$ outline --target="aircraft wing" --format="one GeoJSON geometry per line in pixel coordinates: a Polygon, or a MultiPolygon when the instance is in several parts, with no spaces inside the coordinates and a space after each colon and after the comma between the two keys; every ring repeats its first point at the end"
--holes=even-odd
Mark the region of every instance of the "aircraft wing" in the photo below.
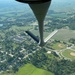
{"type": "Polygon", "coordinates": [[[55,35],[58,31],[59,30],[57,30],[53,31],[47,38],[45,38],[44,42],[46,42],[55,35]]]}
{"type": "Polygon", "coordinates": [[[32,39],[38,43],[39,43],[39,38],[29,31],[26,31],[27,34],[32,38],[34,38],[32,39]]]}

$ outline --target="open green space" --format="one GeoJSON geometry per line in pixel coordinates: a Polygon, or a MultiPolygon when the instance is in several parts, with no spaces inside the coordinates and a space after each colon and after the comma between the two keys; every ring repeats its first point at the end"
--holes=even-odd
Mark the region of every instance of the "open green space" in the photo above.
{"type": "Polygon", "coordinates": [[[54,74],[45,70],[44,70],[37,68],[31,64],[28,64],[24,66],[19,69],[19,71],[14,75],[54,75],[54,74]]]}
{"type": "Polygon", "coordinates": [[[73,46],[72,49],[75,49],[75,46],[73,46]]]}
{"type": "Polygon", "coordinates": [[[59,14],[51,14],[51,16],[55,17],[59,17],[64,18],[69,17],[63,13],[61,14],[57,13],[59,14]]]}
{"type": "Polygon", "coordinates": [[[16,30],[27,30],[32,28],[32,26],[13,26],[9,29],[16,30]]]}
{"type": "Polygon", "coordinates": [[[7,20],[6,19],[6,17],[4,15],[2,18],[1,16],[1,21],[7,20]]]}
{"type": "MultiPolygon", "coordinates": [[[[24,31],[32,29],[32,26],[15,26],[17,25],[13,26],[9,29],[9,31],[13,30],[14,31],[18,34],[22,32],[23,31],[24,31]]],[[[8,31],[8,30],[7,29],[7,31],[8,31]]]]}
{"type": "MultiPolygon", "coordinates": [[[[31,32],[37,36],[39,36],[39,30],[31,30],[31,32]]],[[[52,32],[48,32],[44,31],[44,38],[45,38],[52,32]]]]}
{"type": "Polygon", "coordinates": [[[9,71],[5,71],[1,73],[0,74],[1,75],[14,75],[14,73],[12,71],[8,72],[9,71]]]}
{"type": "Polygon", "coordinates": [[[62,43],[54,43],[56,44],[52,44],[52,48],[56,50],[60,50],[66,48],[66,46],[62,43]]]}
{"type": "Polygon", "coordinates": [[[75,60],[75,51],[68,49],[64,51],[63,50],[62,54],[64,57],[69,58],[73,60],[75,60]]]}
{"type": "Polygon", "coordinates": [[[75,40],[75,36],[74,33],[75,35],[75,30],[64,29],[60,29],[52,38],[58,40],[64,41],[67,42],[70,38],[74,38],[75,40]]]}
{"type": "MultiPolygon", "coordinates": [[[[50,39],[60,40],[61,41],[68,42],[70,38],[74,38],[75,40],[75,37],[74,33],[75,35],[75,30],[63,29],[59,29],[58,32],[50,39]]],[[[35,35],[39,35],[39,31],[37,30],[32,30],[31,32],[35,34],[35,35]]],[[[45,38],[52,32],[44,32],[44,38],[45,38]]]]}
{"type": "Polygon", "coordinates": [[[12,73],[2,73],[4,74],[0,74],[1,75],[15,75],[12,73]]]}
{"type": "Polygon", "coordinates": [[[19,71],[14,74],[15,73],[10,73],[4,72],[1,74],[0,75],[54,75],[54,74],[45,70],[37,68],[31,64],[27,64],[27,65],[22,66],[24,67],[20,67],[19,71]]]}

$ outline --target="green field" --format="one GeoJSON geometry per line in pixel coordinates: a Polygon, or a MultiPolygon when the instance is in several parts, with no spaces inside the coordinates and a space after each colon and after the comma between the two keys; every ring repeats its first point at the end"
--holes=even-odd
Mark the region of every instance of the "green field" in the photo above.
{"type": "Polygon", "coordinates": [[[70,38],[74,38],[75,40],[75,36],[74,33],[75,35],[75,30],[64,29],[60,29],[52,38],[53,39],[64,41],[65,41],[67,42],[70,38]]]}
{"type": "Polygon", "coordinates": [[[1,75],[14,75],[14,73],[10,72],[11,73],[5,72],[1,73],[0,74],[1,75]]]}
{"type": "MultiPolygon", "coordinates": [[[[27,30],[31,30],[32,28],[32,26],[15,26],[17,25],[13,26],[10,28],[9,29],[10,32],[12,30],[18,34],[22,32],[22,33],[27,30]]],[[[8,30],[5,31],[8,32],[8,30]]]]}
{"type": "Polygon", "coordinates": [[[27,30],[32,29],[32,26],[13,26],[9,29],[12,30],[27,30]]]}
{"type": "Polygon", "coordinates": [[[5,74],[0,74],[1,75],[15,75],[12,73],[3,73],[5,74]]]}
{"type": "Polygon", "coordinates": [[[31,64],[28,64],[24,66],[19,69],[19,71],[14,75],[54,75],[54,74],[45,70],[44,70],[37,68],[31,64]]]}
{"type": "MultiPolygon", "coordinates": [[[[58,32],[50,39],[54,39],[67,42],[70,38],[74,38],[75,40],[75,36],[74,33],[75,35],[75,30],[63,29],[59,29],[58,32]]],[[[39,35],[39,31],[37,30],[32,30],[31,32],[35,34],[35,35],[39,35]]],[[[52,32],[44,32],[44,38],[45,38],[52,32]]]]}
{"type": "Polygon", "coordinates": [[[75,49],[75,46],[73,46],[72,49],[75,49]]]}
{"type": "MultiPolygon", "coordinates": [[[[39,36],[39,30],[31,30],[31,32],[37,36],[39,36]]],[[[52,32],[46,32],[45,30],[44,34],[44,38],[45,38],[52,32]]]]}
{"type": "Polygon", "coordinates": [[[62,43],[56,43],[52,45],[52,48],[56,50],[60,50],[66,48],[66,46],[62,43]]]}
{"type": "Polygon", "coordinates": [[[67,58],[69,58],[73,60],[75,60],[75,51],[68,49],[64,51],[63,51],[62,55],[67,58]]]}

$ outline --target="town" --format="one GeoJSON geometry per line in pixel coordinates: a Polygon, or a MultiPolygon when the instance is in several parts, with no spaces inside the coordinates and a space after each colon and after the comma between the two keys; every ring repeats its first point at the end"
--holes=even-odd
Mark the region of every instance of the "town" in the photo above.
{"type": "Polygon", "coordinates": [[[45,20],[44,31],[44,37],[48,37],[46,36],[51,33],[55,30],[59,30],[58,31],[46,44],[42,49],[31,37],[27,35],[25,31],[28,30],[29,30],[35,34],[36,34],[37,37],[39,37],[38,32],[38,24],[35,17],[34,16],[30,11],[31,10],[26,9],[25,11],[22,9],[18,11],[17,12],[12,9],[7,10],[5,11],[7,12],[3,12],[4,8],[3,10],[0,10],[1,11],[0,14],[0,74],[1,74],[5,71],[9,72],[13,72],[13,70],[15,71],[21,66],[31,61],[32,61],[33,58],[32,58],[35,53],[40,51],[39,56],[43,49],[44,51],[49,57],[52,56],[55,58],[60,59],[71,60],[71,61],[75,60],[75,34],[74,36],[75,32],[75,13],[73,12],[58,12],[53,10],[49,10],[49,11],[45,20]],[[69,55],[71,52],[71,54],[68,58],[65,53],[68,53],[65,51],[68,51],[69,55]],[[61,34],[63,35],[62,38],[60,38],[61,34]],[[27,12],[29,13],[25,14],[27,10],[27,12]],[[65,36],[67,35],[68,37],[65,36]],[[11,12],[9,11],[11,10],[11,12]],[[59,14],[59,18],[58,16],[59,14]],[[4,13],[1,13],[2,12],[4,13]]]}

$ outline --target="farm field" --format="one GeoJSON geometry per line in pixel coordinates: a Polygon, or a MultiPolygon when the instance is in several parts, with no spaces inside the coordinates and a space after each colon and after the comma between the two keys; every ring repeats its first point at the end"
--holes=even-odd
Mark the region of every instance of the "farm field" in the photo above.
{"type": "Polygon", "coordinates": [[[70,49],[66,49],[68,50],[64,50],[62,53],[63,56],[70,59],[75,60],[75,51],[70,49]]]}
{"type": "Polygon", "coordinates": [[[28,64],[24,66],[19,69],[19,71],[14,75],[54,75],[54,74],[45,70],[44,70],[37,68],[31,64],[28,64]]]}
{"type": "MultiPolygon", "coordinates": [[[[74,38],[75,40],[75,36],[74,33],[75,35],[75,30],[63,29],[59,29],[57,33],[50,39],[53,39],[62,41],[69,42],[67,41],[71,38],[74,38]]],[[[31,32],[37,36],[38,34],[39,36],[39,31],[37,30],[31,30],[31,32]]],[[[44,38],[45,38],[52,32],[44,32],[44,38]]]]}
{"type": "MultiPolygon", "coordinates": [[[[37,36],[39,36],[39,30],[31,30],[31,32],[37,36]]],[[[48,33],[50,32],[44,32],[44,38],[45,38],[52,32],[48,33]]]]}
{"type": "Polygon", "coordinates": [[[59,31],[51,38],[54,39],[59,40],[67,42],[70,38],[74,38],[75,40],[75,36],[74,33],[75,35],[75,30],[63,29],[59,29],[59,31]]]}

